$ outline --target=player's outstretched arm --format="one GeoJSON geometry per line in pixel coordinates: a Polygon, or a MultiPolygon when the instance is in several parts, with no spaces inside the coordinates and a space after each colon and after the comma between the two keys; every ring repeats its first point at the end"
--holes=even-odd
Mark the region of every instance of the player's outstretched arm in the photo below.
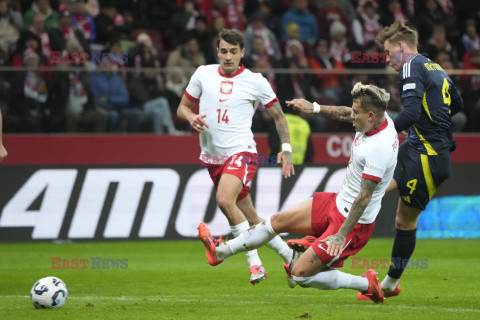
{"type": "Polygon", "coordinates": [[[326,117],[342,122],[353,123],[352,114],[352,108],[344,106],[334,106],[320,105],[312,103],[304,99],[294,99],[290,101],[286,101],[287,105],[295,108],[303,112],[308,113],[318,113],[326,117]]]}
{"type": "MultiPolygon", "coordinates": [[[[271,107],[267,109],[274,119],[279,137],[282,144],[289,144],[290,142],[289,131],[287,122],[280,104],[277,100],[271,107]]],[[[278,163],[282,162],[282,175],[287,178],[295,174],[291,155],[291,151],[282,150],[278,155],[278,163]]]]}
{"type": "Polygon", "coordinates": [[[325,242],[329,241],[328,246],[327,253],[333,256],[341,253],[345,244],[346,237],[351,231],[362,215],[369,202],[371,201],[372,196],[375,189],[379,182],[368,179],[362,178],[361,183],[360,191],[353,203],[350,211],[346,219],[342,225],[337,233],[320,241],[325,242]]]}
{"type": "Polygon", "coordinates": [[[3,129],[2,114],[0,110],[0,162],[1,164],[6,157],[7,156],[7,152],[3,144],[3,139],[2,132],[3,129]]]}
{"type": "Polygon", "coordinates": [[[177,116],[182,119],[189,122],[193,129],[198,132],[202,132],[205,128],[209,128],[207,124],[204,119],[207,115],[198,115],[192,112],[192,109],[195,104],[195,102],[190,101],[184,94],[177,109],[177,116]]]}

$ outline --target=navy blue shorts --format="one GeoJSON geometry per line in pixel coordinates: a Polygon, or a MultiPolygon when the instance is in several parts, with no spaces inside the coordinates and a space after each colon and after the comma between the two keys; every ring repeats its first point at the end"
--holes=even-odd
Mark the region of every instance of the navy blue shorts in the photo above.
{"type": "Polygon", "coordinates": [[[404,204],[410,207],[419,209],[423,211],[432,197],[438,187],[449,177],[451,169],[451,160],[449,151],[433,156],[422,154],[410,147],[409,143],[404,143],[399,147],[398,159],[394,174],[394,178],[397,183],[400,196],[404,204]]]}

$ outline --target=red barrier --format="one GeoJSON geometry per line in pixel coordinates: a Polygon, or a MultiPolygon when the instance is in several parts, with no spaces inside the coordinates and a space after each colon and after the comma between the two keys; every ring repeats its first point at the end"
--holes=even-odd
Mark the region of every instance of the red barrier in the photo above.
{"type": "MultiPolygon", "coordinates": [[[[18,165],[72,165],[93,164],[97,165],[106,164],[120,165],[139,164],[165,165],[172,164],[198,164],[200,151],[198,135],[186,136],[136,135],[7,135],[2,138],[9,155],[3,164],[18,165]]],[[[325,135],[313,135],[313,142],[315,150],[314,163],[344,163],[348,161],[353,134],[337,134],[325,135]]],[[[462,134],[454,136],[458,144],[457,150],[452,155],[453,162],[460,163],[480,163],[480,134],[462,134]]],[[[266,134],[260,134],[255,137],[259,154],[264,155],[269,154],[268,141],[266,134]]]]}

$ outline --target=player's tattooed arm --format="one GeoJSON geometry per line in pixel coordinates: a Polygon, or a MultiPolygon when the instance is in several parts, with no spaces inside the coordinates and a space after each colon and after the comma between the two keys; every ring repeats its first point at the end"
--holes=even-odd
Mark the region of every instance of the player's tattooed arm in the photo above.
{"type": "MultiPolygon", "coordinates": [[[[320,114],[324,116],[338,121],[351,123],[353,122],[352,115],[353,110],[349,107],[343,106],[334,106],[320,105],[319,115],[320,114]]],[[[314,113],[314,108],[313,103],[310,102],[304,99],[294,99],[290,101],[286,101],[287,105],[306,113],[314,113]]]]}
{"type": "Polygon", "coordinates": [[[359,220],[368,204],[371,200],[373,193],[375,189],[378,184],[378,182],[368,179],[362,178],[361,183],[360,191],[353,203],[350,211],[348,216],[342,225],[337,233],[320,241],[323,242],[328,242],[327,253],[333,256],[341,253],[346,241],[346,237],[351,231],[359,220]]]}
{"type": "Polygon", "coordinates": [[[271,107],[267,109],[271,115],[274,119],[277,131],[279,135],[281,143],[288,143],[290,142],[289,131],[285,116],[284,115],[282,108],[279,102],[277,100],[271,107]]]}
{"type": "MultiPolygon", "coordinates": [[[[277,100],[274,104],[267,109],[274,120],[278,134],[280,138],[281,143],[289,143],[290,139],[288,125],[280,103],[277,100]]],[[[281,151],[278,155],[277,163],[282,162],[282,175],[287,178],[295,174],[293,165],[291,152],[287,151],[281,151]]]]}
{"type": "Polygon", "coordinates": [[[360,191],[353,203],[351,209],[347,218],[342,225],[338,232],[339,235],[346,237],[351,231],[360,218],[368,204],[370,203],[374,191],[378,184],[378,182],[373,180],[362,178],[361,181],[360,191]]]}
{"type": "Polygon", "coordinates": [[[323,115],[324,116],[338,121],[350,123],[353,123],[352,114],[352,108],[344,106],[331,106],[321,105],[319,114],[323,115]]]}

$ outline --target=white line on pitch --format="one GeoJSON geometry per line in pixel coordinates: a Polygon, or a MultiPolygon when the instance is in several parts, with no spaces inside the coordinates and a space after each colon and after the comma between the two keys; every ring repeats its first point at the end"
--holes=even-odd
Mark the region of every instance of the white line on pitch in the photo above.
{"type": "MultiPolygon", "coordinates": [[[[140,297],[126,296],[119,297],[101,296],[69,296],[67,300],[105,300],[128,301],[139,301],[168,302],[206,302],[211,303],[258,304],[278,304],[278,302],[262,301],[255,300],[255,301],[228,300],[212,299],[204,299],[200,297],[192,299],[183,299],[168,297],[157,297],[151,296],[138,298],[140,297]]],[[[480,309],[460,308],[453,308],[434,306],[415,306],[395,305],[389,304],[385,307],[399,309],[424,310],[431,310],[451,312],[469,312],[480,313],[480,309]]],[[[378,305],[368,304],[363,305],[347,303],[340,306],[350,307],[357,307],[378,308],[378,305]]],[[[25,299],[30,297],[29,296],[15,295],[0,295],[1,298],[25,299]]],[[[333,305],[319,302],[315,306],[326,306],[330,307],[333,305]]],[[[299,295],[284,295],[294,297],[299,295]]],[[[295,301],[291,303],[297,304],[295,301]]]]}

